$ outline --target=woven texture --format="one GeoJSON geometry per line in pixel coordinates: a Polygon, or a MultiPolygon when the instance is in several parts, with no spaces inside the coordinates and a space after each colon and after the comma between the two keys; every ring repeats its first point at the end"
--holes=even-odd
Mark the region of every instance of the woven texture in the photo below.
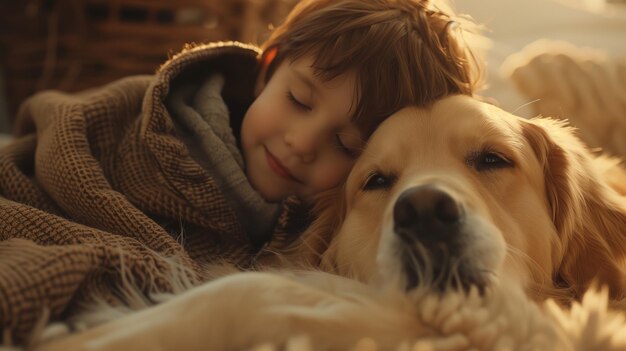
{"type": "MultiPolygon", "coordinates": [[[[14,342],[24,342],[45,310],[53,320],[66,317],[92,295],[112,296],[122,279],[132,279],[147,291],[170,289],[163,277],[171,266],[166,263],[173,258],[185,268],[192,281],[202,281],[202,267],[218,258],[244,264],[256,251],[210,173],[192,158],[186,145],[177,135],[175,126],[163,102],[177,80],[218,70],[233,82],[244,76],[243,86],[225,86],[224,98],[233,111],[245,111],[245,107],[233,106],[252,97],[240,92],[251,92],[258,52],[255,48],[236,43],[216,43],[186,49],[162,66],[156,76],[136,76],[123,79],[102,87],[72,95],[51,91],[37,94],[22,105],[16,120],[16,140],[0,151],[0,324],[6,335],[7,329],[14,342]]],[[[274,236],[283,236],[298,201],[286,201],[274,236]]]]}
{"type": "Polygon", "coordinates": [[[105,84],[115,79],[138,74],[149,74],[172,53],[179,51],[185,43],[198,43],[223,40],[235,40],[252,43],[263,43],[269,34],[269,25],[278,25],[297,0],[103,0],[58,0],[47,2],[36,0],[21,1],[0,1],[0,63],[3,69],[9,110],[14,113],[21,102],[34,93],[46,89],[57,89],[65,91],[76,91],[105,84]]]}

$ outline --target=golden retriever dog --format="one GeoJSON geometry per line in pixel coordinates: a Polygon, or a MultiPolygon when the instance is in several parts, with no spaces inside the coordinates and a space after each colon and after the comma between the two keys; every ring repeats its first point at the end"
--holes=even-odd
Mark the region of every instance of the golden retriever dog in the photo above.
{"type": "Polygon", "coordinates": [[[426,278],[437,287],[477,285],[482,288],[502,276],[515,277],[534,298],[555,297],[566,302],[581,297],[593,282],[608,286],[612,300],[624,299],[626,292],[626,173],[617,160],[593,155],[564,122],[546,118],[522,119],[491,105],[463,96],[453,96],[437,102],[429,109],[406,108],[378,129],[349,176],[343,192],[328,194],[319,220],[304,237],[296,256],[305,255],[309,261],[318,262],[324,270],[366,281],[377,275],[400,275],[401,283],[409,288],[426,278]]]}
{"type": "Polygon", "coordinates": [[[453,96],[440,100],[428,108],[407,107],[393,115],[376,130],[342,188],[325,194],[319,201],[320,216],[297,244],[281,253],[271,252],[260,261],[266,264],[288,261],[291,265],[310,264],[316,269],[305,271],[235,273],[192,288],[154,307],[129,314],[83,332],[42,343],[37,350],[146,350],[150,349],[205,350],[247,349],[264,342],[284,347],[292,335],[307,334],[313,350],[348,349],[364,336],[373,339],[380,349],[394,349],[408,340],[433,341],[422,349],[495,349],[505,341],[526,349],[557,349],[557,337],[548,320],[535,304],[528,302],[526,293],[537,299],[556,297],[566,302],[581,297],[593,282],[608,286],[612,300],[625,297],[624,257],[626,253],[626,203],[623,186],[626,174],[615,161],[593,155],[562,122],[549,119],[525,120],[466,96],[453,96]]]}

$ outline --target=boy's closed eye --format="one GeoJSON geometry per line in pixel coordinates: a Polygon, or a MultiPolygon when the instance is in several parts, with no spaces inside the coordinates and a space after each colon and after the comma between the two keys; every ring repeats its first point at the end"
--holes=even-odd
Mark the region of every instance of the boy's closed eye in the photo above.
{"type": "Polygon", "coordinates": [[[340,150],[349,157],[352,158],[357,158],[359,154],[359,148],[351,145],[347,140],[348,140],[351,139],[347,136],[343,137],[346,141],[342,140],[342,133],[339,133],[335,135],[335,140],[340,150]]]}
{"type": "MultiPolygon", "coordinates": [[[[343,139],[348,139],[348,136],[342,136],[342,134],[335,134],[335,139],[334,141],[338,147],[340,151],[350,158],[356,158],[358,155],[358,149],[349,145],[351,144],[343,139]]],[[[300,110],[307,112],[312,110],[314,108],[310,104],[303,102],[303,100],[298,98],[291,90],[287,90],[287,98],[293,106],[300,110]]]]}
{"type": "Polygon", "coordinates": [[[292,92],[288,90],[287,93],[287,97],[288,99],[296,108],[301,109],[307,111],[311,111],[312,107],[298,99],[292,92]]]}

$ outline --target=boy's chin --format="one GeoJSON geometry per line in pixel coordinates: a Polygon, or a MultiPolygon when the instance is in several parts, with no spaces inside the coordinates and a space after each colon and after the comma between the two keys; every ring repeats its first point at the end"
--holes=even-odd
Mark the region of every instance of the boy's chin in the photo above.
{"type": "Polygon", "coordinates": [[[282,201],[286,198],[294,195],[304,200],[307,200],[301,196],[303,194],[299,194],[292,188],[288,188],[288,184],[279,182],[275,183],[264,177],[257,177],[248,173],[247,175],[250,183],[252,187],[266,202],[271,203],[278,203],[282,201]]]}
{"type": "Polygon", "coordinates": [[[264,200],[270,203],[277,203],[281,201],[289,195],[285,192],[278,189],[273,188],[265,184],[252,184],[255,189],[261,196],[264,200]]]}

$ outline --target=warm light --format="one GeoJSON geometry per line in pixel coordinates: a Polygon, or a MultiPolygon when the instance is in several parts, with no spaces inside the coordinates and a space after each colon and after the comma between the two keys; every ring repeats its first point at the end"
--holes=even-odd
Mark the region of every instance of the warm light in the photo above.
{"type": "Polygon", "coordinates": [[[583,2],[586,8],[587,9],[592,12],[601,12],[605,10],[606,6],[606,1],[604,0],[583,0],[583,2]]]}
{"type": "Polygon", "coordinates": [[[615,15],[622,14],[622,15],[626,13],[626,0],[554,0],[560,3],[585,10],[594,13],[601,13],[607,15],[615,15]]]}

